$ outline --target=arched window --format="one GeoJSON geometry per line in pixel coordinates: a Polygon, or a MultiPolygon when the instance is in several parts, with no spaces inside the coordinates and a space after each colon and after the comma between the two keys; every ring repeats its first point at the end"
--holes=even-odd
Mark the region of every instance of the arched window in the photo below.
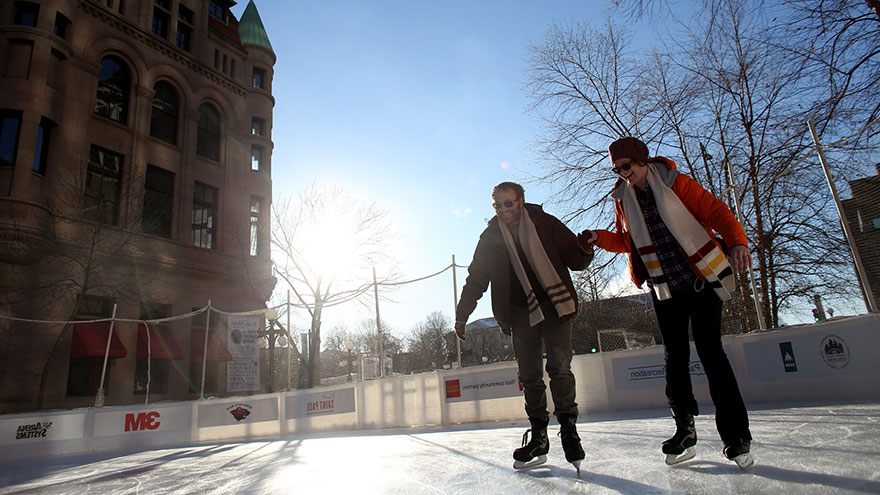
{"type": "Polygon", "coordinates": [[[175,145],[177,141],[178,117],[179,100],[177,93],[172,85],[165,81],[159,81],[154,86],[154,94],[152,102],[151,124],[150,135],[157,138],[175,145]]]}
{"type": "Polygon", "coordinates": [[[197,154],[215,161],[219,161],[220,153],[220,115],[214,106],[208,103],[202,103],[199,108],[200,115],[198,123],[197,144],[197,154]]]}
{"type": "Polygon", "coordinates": [[[128,68],[120,59],[114,56],[109,56],[102,59],[98,82],[95,112],[123,124],[127,124],[127,113],[131,83],[131,76],[128,68]]]}

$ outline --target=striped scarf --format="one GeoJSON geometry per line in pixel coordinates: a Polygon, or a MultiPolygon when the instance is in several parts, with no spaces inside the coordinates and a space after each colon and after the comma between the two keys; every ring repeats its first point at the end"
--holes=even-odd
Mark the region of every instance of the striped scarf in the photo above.
{"type": "MultiPolygon", "coordinates": [[[[554,306],[557,313],[560,317],[575,313],[576,309],[573,297],[550,261],[526,209],[523,208],[521,217],[517,227],[517,233],[523,251],[529,264],[554,306]]],[[[529,323],[533,327],[542,322],[545,318],[518,254],[515,242],[508,226],[499,220],[498,223],[507,248],[510,260],[519,281],[525,293],[529,312],[529,323]]]]}
{"type": "MultiPolygon", "coordinates": [[[[698,269],[708,285],[714,289],[722,301],[730,300],[735,282],[732,269],[722,251],[688,210],[674,192],[664,183],[651,162],[648,166],[647,182],[656,202],[659,214],[690,262],[698,269]]],[[[622,205],[632,238],[652,280],[653,286],[658,299],[664,300],[672,297],[653,244],[633,187],[627,182],[622,201],[622,205]]]]}

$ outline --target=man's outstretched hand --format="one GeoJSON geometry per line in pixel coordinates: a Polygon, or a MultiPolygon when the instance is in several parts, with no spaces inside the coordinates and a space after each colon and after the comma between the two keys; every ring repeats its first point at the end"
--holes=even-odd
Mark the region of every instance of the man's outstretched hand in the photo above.
{"type": "Polygon", "coordinates": [[[456,321],[454,324],[454,331],[457,338],[462,341],[466,341],[466,335],[465,337],[466,328],[466,322],[462,322],[456,321]]]}

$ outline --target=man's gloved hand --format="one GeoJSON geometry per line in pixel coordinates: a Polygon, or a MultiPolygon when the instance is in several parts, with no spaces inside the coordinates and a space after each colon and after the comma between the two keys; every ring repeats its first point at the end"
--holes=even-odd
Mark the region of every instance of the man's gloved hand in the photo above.
{"type": "Polygon", "coordinates": [[[593,230],[586,229],[577,235],[577,241],[580,248],[586,252],[590,252],[593,250],[593,246],[598,238],[598,236],[593,230]]]}
{"type": "Polygon", "coordinates": [[[466,322],[455,321],[454,326],[454,331],[457,338],[462,341],[466,341],[465,333],[466,331],[465,326],[466,328],[466,322]]]}

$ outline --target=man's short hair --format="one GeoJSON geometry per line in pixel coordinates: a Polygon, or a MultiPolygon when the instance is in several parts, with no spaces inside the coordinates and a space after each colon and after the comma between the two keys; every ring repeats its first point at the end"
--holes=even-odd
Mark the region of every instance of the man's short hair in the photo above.
{"type": "Polygon", "coordinates": [[[524,191],[523,187],[519,184],[512,182],[506,181],[500,183],[493,188],[492,194],[493,198],[498,190],[513,190],[516,195],[516,199],[524,198],[524,191]]]}

